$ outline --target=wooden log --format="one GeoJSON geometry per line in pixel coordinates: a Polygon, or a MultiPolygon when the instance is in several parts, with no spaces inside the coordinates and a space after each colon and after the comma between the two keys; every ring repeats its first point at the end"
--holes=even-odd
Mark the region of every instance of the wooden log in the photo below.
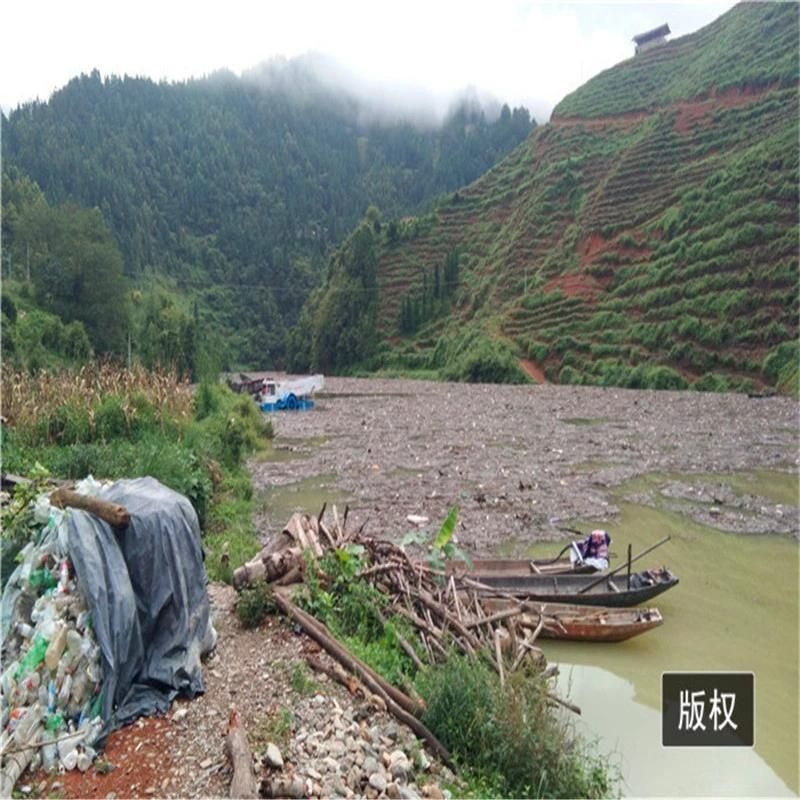
{"type": "Polygon", "coordinates": [[[232,765],[233,773],[229,794],[230,798],[258,798],[258,785],[254,773],[252,755],[247,739],[247,735],[236,708],[232,706],[229,718],[225,749],[232,765]]]}
{"type": "Polygon", "coordinates": [[[503,665],[503,659],[499,634],[499,631],[496,630],[494,636],[494,647],[501,687],[505,687],[505,677],[503,665]]]}
{"type": "Polygon", "coordinates": [[[233,577],[234,588],[240,590],[245,586],[261,580],[269,582],[275,581],[296,569],[303,570],[305,565],[301,550],[295,547],[291,547],[275,552],[265,548],[253,559],[235,570],[233,577]]]}
{"type": "Polygon", "coordinates": [[[340,665],[336,663],[330,665],[313,655],[308,654],[305,658],[310,667],[317,672],[322,672],[345,687],[353,695],[361,695],[374,708],[381,711],[387,711],[386,704],[381,697],[369,691],[356,676],[348,672],[340,665]]]}
{"type": "Polygon", "coordinates": [[[130,514],[123,506],[100,499],[96,497],[81,494],[69,488],[61,487],[50,494],[50,504],[59,508],[74,508],[86,511],[100,518],[113,527],[121,529],[126,529],[130,522],[130,514]]]}
{"type": "Polygon", "coordinates": [[[286,590],[275,591],[275,601],[281,611],[298,623],[306,632],[344,667],[357,675],[371,690],[375,691],[373,684],[380,686],[382,697],[385,693],[398,705],[403,708],[410,714],[420,713],[423,709],[406,695],[352,654],[332,636],[325,625],[293,603],[289,598],[286,590]]]}
{"type": "Polygon", "coordinates": [[[379,695],[386,703],[388,711],[420,737],[426,741],[433,751],[450,769],[455,769],[449,752],[425,725],[412,713],[395,701],[394,697],[398,695],[405,699],[406,703],[411,704],[411,700],[348,652],[344,646],[332,637],[324,626],[290,601],[284,592],[276,592],[275,598],[276,603],[283,612],[297,623],[319,644],[347,669],[354,672],[370,690],[379,695]]]}

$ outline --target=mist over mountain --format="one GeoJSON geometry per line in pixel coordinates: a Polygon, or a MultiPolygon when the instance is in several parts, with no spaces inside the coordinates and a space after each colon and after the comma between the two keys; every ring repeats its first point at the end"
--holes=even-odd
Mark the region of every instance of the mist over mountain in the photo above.
{"type": "MultiPolygon", "coordinates": [[[[15,167],[36,182],[51,205],[70,203],[100,210],[123,254],[126,275],[140,288],[160,284],[197,325],[221,338],[229,364],[257,365],[282,358],[286,333],[311,289],[320,282],[329,252],[373,205],[388,219],[426,210],[435,197],[471,182],[527,137],[535,125],[526,109],[481,108],[472,95],[438,119],[433,103],[414,115],[411,95],[405,108],[394,105],[394,98],[346,75],[328,60],[310,57],[264,64],[241,77],[225,71],[179,83],[155,82],[146,78],[103,76],[97,71],[77,76],[45,102],[25,103],[3,119],[2,151],[4,168],[15,167]]],[[[11,230],[8,245],[38,257],[35,243],[15,241],[11,230]]]]}
{"type": "Polygon", "coordinates": [[[292,356],[297,369],[389,369],[461,380],[504,381],[525,379],[524,371],[550,381],[644,388],[751,389],[766,386],[796,387],[798,362],[798,93],[798,4],[741,3],[706,27],[647,50],[597,75],[557,104],[551,119],[493,168],[425,215],[379,231],[363,225],[337,254],[335,275],[311,297],[292,341],[292,356]],[[345,297],[354,279],[372,301],[354,308],[345,297]],[[362,330],[358,343],[373,343],[355,348],[347,333],[362,330]]]}

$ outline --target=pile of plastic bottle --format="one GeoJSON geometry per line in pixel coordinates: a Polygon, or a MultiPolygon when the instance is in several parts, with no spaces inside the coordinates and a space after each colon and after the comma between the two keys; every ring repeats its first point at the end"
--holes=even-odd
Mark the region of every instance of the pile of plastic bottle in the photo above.
{"type": "Polygon", "coordinates": [[[93,633],[91,616],[78,586],[62,540],[56,534],[61,512],[43,505],[37,509],[37,519],[47,514],[48,522],[38,544],[29,543],[20,554],[22,564],[19,582],[22,590],[15,603],[11,626],[3,646],[3,671],[0,680],[0,712],[2,716],[1,752],[38,744],[30,766],[34,770],[41,766],[51,772],[59,768],[87,770],[96,756],[94,745],[103,727],[100,713],[102,694],[102,672],[99,649],[93,633]]]}

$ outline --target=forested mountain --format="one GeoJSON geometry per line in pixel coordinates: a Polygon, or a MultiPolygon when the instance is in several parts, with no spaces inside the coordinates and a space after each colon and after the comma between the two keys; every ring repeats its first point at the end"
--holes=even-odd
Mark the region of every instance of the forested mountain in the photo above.
{"type": "MultiPolygon", "coordinates": [[[[50,207],[71,203],[100,210],[122,252],[125,274],[141,290],[156,283],[172,296],[170,301],[209,335],[217,335],[235,364],[266,366],[282,357],[286,331],[320,277],[331,246],[338,243],[372,204],[388,219],[426,209],[434,197],[472,181],[528,135],[534,125],[526,109],[503,108],[494,120],[471,102],[456,106],[441,126],[384,120],[367,102],[321,81],[300,61],[260,68],[241,78],[225,72],[175,85],[138,78],[103,78],[96,72],[76,78],[46,101],[25,104],[3,119],[2,151],[4,168],[15,167],[39,184],[50,207]]],[[[8,227],[6,243],[37,270],[45,243],[22,239],[8,227]]]]}
{"type": "MultiPolygon", "coordinates": [[[[657,388],[740,389],[796,385],[798,356],[798,4],[742,3],[702,30],[646,51],[600,74],[561,102],[551,119],[493,169],[428,215],[376,236],[376,326],[387,344],[367,355],[367,367],[427,370],[464,379],[521,379],[521,367],[554,381],[657,388]],[[445,263],[456,261],[455,277],[442,284],[445,263]]],[[[319,313],[329,299],[318,290],[294,343],[320,339],[319,313]]],[[[320,351],[298,348],[296,366],[326,367],[320,351]]]]}

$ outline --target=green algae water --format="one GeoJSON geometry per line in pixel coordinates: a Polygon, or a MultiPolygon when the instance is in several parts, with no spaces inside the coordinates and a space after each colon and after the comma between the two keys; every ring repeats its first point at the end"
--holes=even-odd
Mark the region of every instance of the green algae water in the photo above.
{"type": "MultiPolygon", "coordinates": [[[[611,753],[623,776],[623,794],[637,796],[782,796],[798,794],[798,541],[788,536],[730,534],[695,523],[680,514],[620,501],[620,518],[605,525],[613,536],[611,549],[619,555],[612,568],[622,563],[630,542],[634,555],[669,534],[672,539],[634,565],[634,570],[666,565],[680,578],[680,584],[650,602],[664,614],[663,626],[627,642],[608,644],[541,641],[547,660],[561,665],[560,688],[583,709],[577,726],[590,738],[599,738],[599,749],[611,753]],[[755,748],[662,748],[661,743],[661,674],[665,671],[752,671],[755,675],[755,748]]],[[[762,474],[738,477],[728,484],[797,506],[797,480],[792,476],[762,474]]],[[[553,554],[553,543],[530,548],[529,555],[553,554]]]]}
{"type": "Polygon", "coordinates": [[[331,521],[331,507],[335,504],[341,518],[349,498],[346,494],[335,487],[335,475],[319,475],[281,486],[274,486],[264,491],[264,506],[268,519],[274,528],[281,529],[295,512],[302,512],[316,515],[322,508],[323,504],[327,502],[326,520],[331,521]]]}

